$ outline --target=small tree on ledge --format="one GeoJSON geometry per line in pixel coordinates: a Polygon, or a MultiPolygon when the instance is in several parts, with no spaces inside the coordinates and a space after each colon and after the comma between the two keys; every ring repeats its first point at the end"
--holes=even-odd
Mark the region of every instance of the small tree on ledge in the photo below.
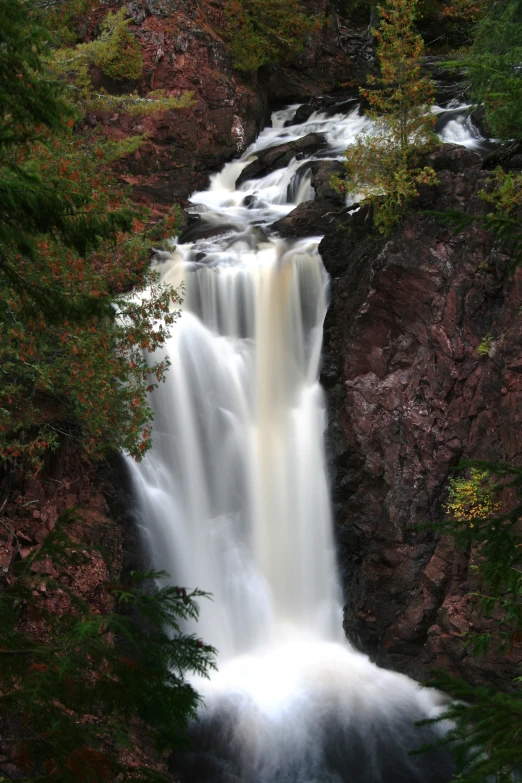
{"type": "Polygon", "coordinates": [[[382,233],[387,233],[398,221],[407,202],[418,195],[417,184],[436,184],[436,175],[432,168],[419,166],[420,157],[438,144],[433,128],[434,121],[428,107],[435,101],[432,81],[420,73],[424,43],[414,28],[417,0],[390,0],[386,7],[379,6],[380,28],[373,31],[377,41],[377,51],[380,67],[380,77],[369,77],[371,88],[361,88],[361,93],[371,106],[367,114],[372,121],[371,129],[362,133],[354,144],[345,151],[346,178],[333,177],[331,183],[338,192],[356,193],[375,205],[375,224],[382,233]]]}

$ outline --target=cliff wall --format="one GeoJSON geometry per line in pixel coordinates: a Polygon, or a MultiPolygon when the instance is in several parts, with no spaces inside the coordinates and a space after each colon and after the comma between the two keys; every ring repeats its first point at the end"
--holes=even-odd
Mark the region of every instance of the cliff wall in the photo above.
{"type": "Polygon", "coordinates": [[[448,479],[458,462],[467,458],[520,463],[522,446],[519,434],[522,420],[522,272],[478,224],[456,234],[424,210],[459,209],[474,215],[484,214],[485,206],[478,195],[487,177],[476,154],[447,144],[432,160],[439,173],[439,186],[423,191],[394,232],[386,240],[375,233],[366,207],[350,217],[342,212],[332,217],[320,249],[331,278],[331,303],[325,326],[323,382],[327,390],[329,413],[328,443],[339,554],[346,600],[345,628],[352,640],[381,663],[423,679],[434,665],[448,668],[473,682],[506,682],[515,677],[522,653],[519,647],[510,655],[474,659],[464,645],[463,633],[473,629],[495,629],[474,613],[469,593],[480,587],[472,568],[477,552],[456,552],[452,541],[438,532],[436,523],[443,518],[448,479]],[[476,349],[486,335],[491,337],[489,354],[481,356],[476,349]]]}

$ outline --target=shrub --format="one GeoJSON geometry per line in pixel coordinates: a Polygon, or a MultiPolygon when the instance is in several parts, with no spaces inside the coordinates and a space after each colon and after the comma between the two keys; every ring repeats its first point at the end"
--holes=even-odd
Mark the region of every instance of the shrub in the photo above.
{"type": "Polygon", "coordinates": [[[224,33],[230,44],[235,66],[238,70],[249,71],[256,71],[264,65],[277,63],[302,50],[307,37],[319,24],[318,20],[303,13],[300,9],[299,0],[229,0],[226,10],[226,22],[224,33]]]}

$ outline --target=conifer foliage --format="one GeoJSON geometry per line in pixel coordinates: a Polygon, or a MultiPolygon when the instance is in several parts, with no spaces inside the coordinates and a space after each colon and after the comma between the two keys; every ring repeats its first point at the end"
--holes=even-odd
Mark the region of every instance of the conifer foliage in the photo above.
{"type": "Polygon", "coordinates": [[[483,104],[489,126],[496,137],[502,139],[522,139],[522,0],[489,1],[485,15],[476,26],[474,43],[469,56],[464,58],[471,80],[474,96],[477,102],[483,104]]]}
{"type": "Polygon", "coordinates": [[[74,512],[63,514],[43,544],[2,577],[0,596],[0,743],[4,757],[0,762],[0,778],[14,767],[28,780],[43,783],[106,783],[110,781],[159,781],[164,779],[154,768],[122,763],[122,755],[137,740],[152,743],[159,758],[162,751],[176,749],[183,741],[188,721],[196,715],[199,698],[194,688],[183,679],[187,670],[204,677],[213,665],[213,649],[179,627],[181,622],[198,617],[197,599],[205,594],[167,586],[152,591],[139,585],[166,578],[164,573],[132,573],[129,584],[106,584],[113,598],[113,611],[96,615],[87,602],[51,575],[60,567],[79,562],[87,555],[86,544],[70,537],[68,532],[74,525],[74,512]],[[40,596],[43,589],[48,598],[66,590],[71,605],[67,612],[48,611],[40,596]]]}
{"type": "Polygon", "coordinates": [[[417,0],[390,0],[385,7],[379,6],[380,26],[374,31],[381,76],[369,78],[370,87],[361,89],[361,93],[370,105],[368,115],[372,122],[372,128],[362,133],[345,152],[346,178],[332,178],[332,185],[337,191],[355,194],[371,201],[375,208],[375,224],[382,233],[387,233],[399,219],[407,202],[418,195],[417,185],[436,183],[435,172],[429,167],[419,165],[420,156],[434,147],[436,143],[429,107],[434,101],[433,84],[420,73],[424,42],[414,28],[417,0]]]}
{"type": "Polygon", "coordinates": [[[229,40],[235,65],[238,70],[254,72],[264,65],[277,63],[302,50],[308,35],[318,27],[318,20],[304,13],[299,0],[229,0],[226,10],[225,36],[229,40]]]}
{"type": "Polygon", "coordinates": [[[28,6],[18,0],[3,0],[0,40],[0,456],[4,466],[38,471],[46,451],[55,446],[64,435],[72,438],[92,456],[102,456],[107,450],[124,448],[138,459],[149,445],[151,413],[146,394],[163,378],[168,363],[163,359],[148,365],[142,352],[162,345],[177,314],[179,293],[159,286],[148,270],[148,248],[175,230],[176,212],[147,232],[142,217],[111,174],[110,164],[138,146],[141,137],[110,143],[94,132],[77,133],[76,124],[81,115],[69,99],[69,84],[52,76],[48,66],[49,33],[31,17],[28,6]],[[122,292],[134,285],[136,294],[132,301],[122,292]],[[139,296],[147,288],[150,296],[139,296]]]}
{"type": "MultiPolygon", "coordinates": [[[[146,214],[135,207],[110,170],[113,163],[139,146],[142,136],[112,142],[82,124],[82,109],[99,100],[108,108],[127,104],[120,96],[93,95],[88,69],[94,60],[114,79],[136,77],[142,65],[123,10],[108,17],[94,46],[68,42],[67,56],[42,23],[61,3],[42,3],[38,9],[23,0],[0,0],[0,477],[3,489],[40,471],[47,454],[66,438],[91,459],[122,448],[139,460],[149,445],[152,413],[146,396],[164,376],[168,361],[143,356],[163,345],[178,312],[180,293],[159,285],[148,264],[149,247],[159,245],[176,230],[176,209],[152,228],[146,228],[146,214]],[[123,72],[125,53],[137,55],[123,72]]],[[[112,609],[99,613],[60,578],[60,565],[81,564],[89,549],[75,528],[75,514],[63,514],[52,531],[42,530],[45,540],[28,554],[18,549],[14,561],[0,571],[0,776],[44,783],[89,783],[160,780],[159,772],[126,763],[123,756],[138,736],[154,743],[157,753],[177,746],[200,700],[184,677],[186,671],[205,676],[213,662],[213,649],[182,629],[184,621],[197,618],[199,593],[168,586],[150,589],[151,582],[166,584],[165,573],[134,574],[127,585],[105,583],[103,590],[112,594],[112,609]],[[67,594],[69,610],[59,611],[41,596],[58,600],[59,594],[67,594]]],[[[128,105],[167,108],[161,101],[130,97],[128,105]]],[[[17,541],[17,532],[1,519],[7,500],[0,507],[0,525],[17,541]]]]}

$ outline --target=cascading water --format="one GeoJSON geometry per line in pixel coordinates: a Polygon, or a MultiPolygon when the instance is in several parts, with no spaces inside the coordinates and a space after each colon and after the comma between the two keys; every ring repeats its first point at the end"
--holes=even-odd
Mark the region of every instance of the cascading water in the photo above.
{"type": "Polygon", "coordinates": [[[343,638],[322,434],[326,423],[323,396],[318,381],[323,320],[327,305],[327,277],[317,250],[319,238],[287,243],[270,235],[266,227],[314,194],[302,159],[261,179],[248,181],[235,191],[235,180],[253,156],[266,148],[319,131],[325,134],[326,146],[315,157],[337,158],[367,122],[356,109],[347,115],[313,114],[305,125],[283,127],[297,107],[274,113],[272,128],[265,130],[244,156],[213,177],[209,190],[191,198],[206,227],[228,226],[224,234],[176,246],[155,265],[164,282],[186,286],[183,313],[165,349],[173,363],[166,382],[153,395],[155,418],[153,448],[140,465],[131,464],[143,532],[155,567],[169,571],[178,583],[212,592],[214,601],[203,601],[196,633],[218,649],[218,671],[208,680],[194,682],[204,699],[200,722],[192,730],[193,750],[177,759],[175,772],[185,783],[396,783],[441,783],[451,778],[451,765],[445,752],[412,756],[408,753],[442,731],[442,726],[418,728],[414,722],[441,714],[442,697],[404,676],[377,668],[343,638]]]}

